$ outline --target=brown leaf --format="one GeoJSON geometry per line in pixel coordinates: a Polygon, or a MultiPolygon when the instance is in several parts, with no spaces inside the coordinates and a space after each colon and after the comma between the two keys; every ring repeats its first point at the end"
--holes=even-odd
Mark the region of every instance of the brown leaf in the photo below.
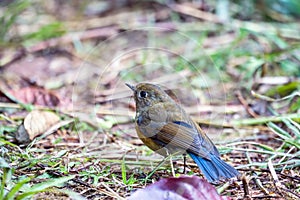
{"type": "Polygon", "coordinates": [[[35,137],[43,133],[47,130],[53,125],[60,121],[60,117],[52,112],[46,111],[40,111],[36,110],[31,112],[25,117],[24,122],[24,127],[27,132],[29,136],[30,140],[34,139],[35,137]]]}

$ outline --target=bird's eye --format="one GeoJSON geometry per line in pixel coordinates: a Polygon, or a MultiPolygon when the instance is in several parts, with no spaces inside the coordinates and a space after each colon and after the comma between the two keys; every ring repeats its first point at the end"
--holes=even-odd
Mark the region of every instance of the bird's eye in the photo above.
{"type": "Polygon", "coordinates": [[[145,98],[149,95],[148,94],[146,91],[140,91],[139,94],[140,97],[145,98]]]}

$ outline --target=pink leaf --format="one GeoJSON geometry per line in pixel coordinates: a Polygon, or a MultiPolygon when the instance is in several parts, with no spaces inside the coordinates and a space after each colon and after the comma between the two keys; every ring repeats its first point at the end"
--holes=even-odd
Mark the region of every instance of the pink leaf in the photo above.
{"type": "Polygon", "coordinates": [[[218,200],[230,200],[231,198],[219,195],[214,187],[209,183],[205,180],[195,176],[183,176],[178,178],[171,178],[163,179],[151,185],[146,187],[145,189],[141,189],[132,194],[129,198],[129,200],[153,200],[151,199],[162,200],[172,199],[181,200],[197,200],[201,199],[218,200]]]}
{"type": "Polygon", "coordinates": [[[15,98],[23,103],[30,103],[35,105],[39,105],[52,107],[56,106],[60,103],[60,99],[53,93],[42,88],[34,87],[24,87],[26,88],[22,88],[16,91],[9,91],[9,93],[15,97],[15,98]]]}

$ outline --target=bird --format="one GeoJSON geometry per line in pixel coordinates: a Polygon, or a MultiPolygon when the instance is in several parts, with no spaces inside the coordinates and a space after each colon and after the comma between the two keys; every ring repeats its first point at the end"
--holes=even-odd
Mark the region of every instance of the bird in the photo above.
{"type": "Polygon", "coordinates": [[[180,105],[176,102],[157,84],[144,82],[134,85],[127,83],[125,84],[132,90],[136,106],[135,127],[138,136],[144,144],[157,153],[164,156],[176,153],[188,154],[198,166],[206,179],[213,184],[223,180],[239,176],[239,172],[233,167],[221,159],[219,151],[213,143],[197,123],[193,121],[180,105]]]}

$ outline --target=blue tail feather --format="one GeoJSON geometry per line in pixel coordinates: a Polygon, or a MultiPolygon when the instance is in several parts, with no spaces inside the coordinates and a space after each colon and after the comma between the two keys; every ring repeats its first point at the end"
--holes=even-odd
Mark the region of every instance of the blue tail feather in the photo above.
{"type": "Polygon", "coordinates": [[[240,173],[234,168],[228,164],[219,157],[215,155],[211,154],[210,155],[210,160],[198,156],[192,153],[189,153],[189,154],[199,167],[206,178],[209,182],[213,182],[218,181],[225,178],[231,178],[236,176],[240,173]]]}

